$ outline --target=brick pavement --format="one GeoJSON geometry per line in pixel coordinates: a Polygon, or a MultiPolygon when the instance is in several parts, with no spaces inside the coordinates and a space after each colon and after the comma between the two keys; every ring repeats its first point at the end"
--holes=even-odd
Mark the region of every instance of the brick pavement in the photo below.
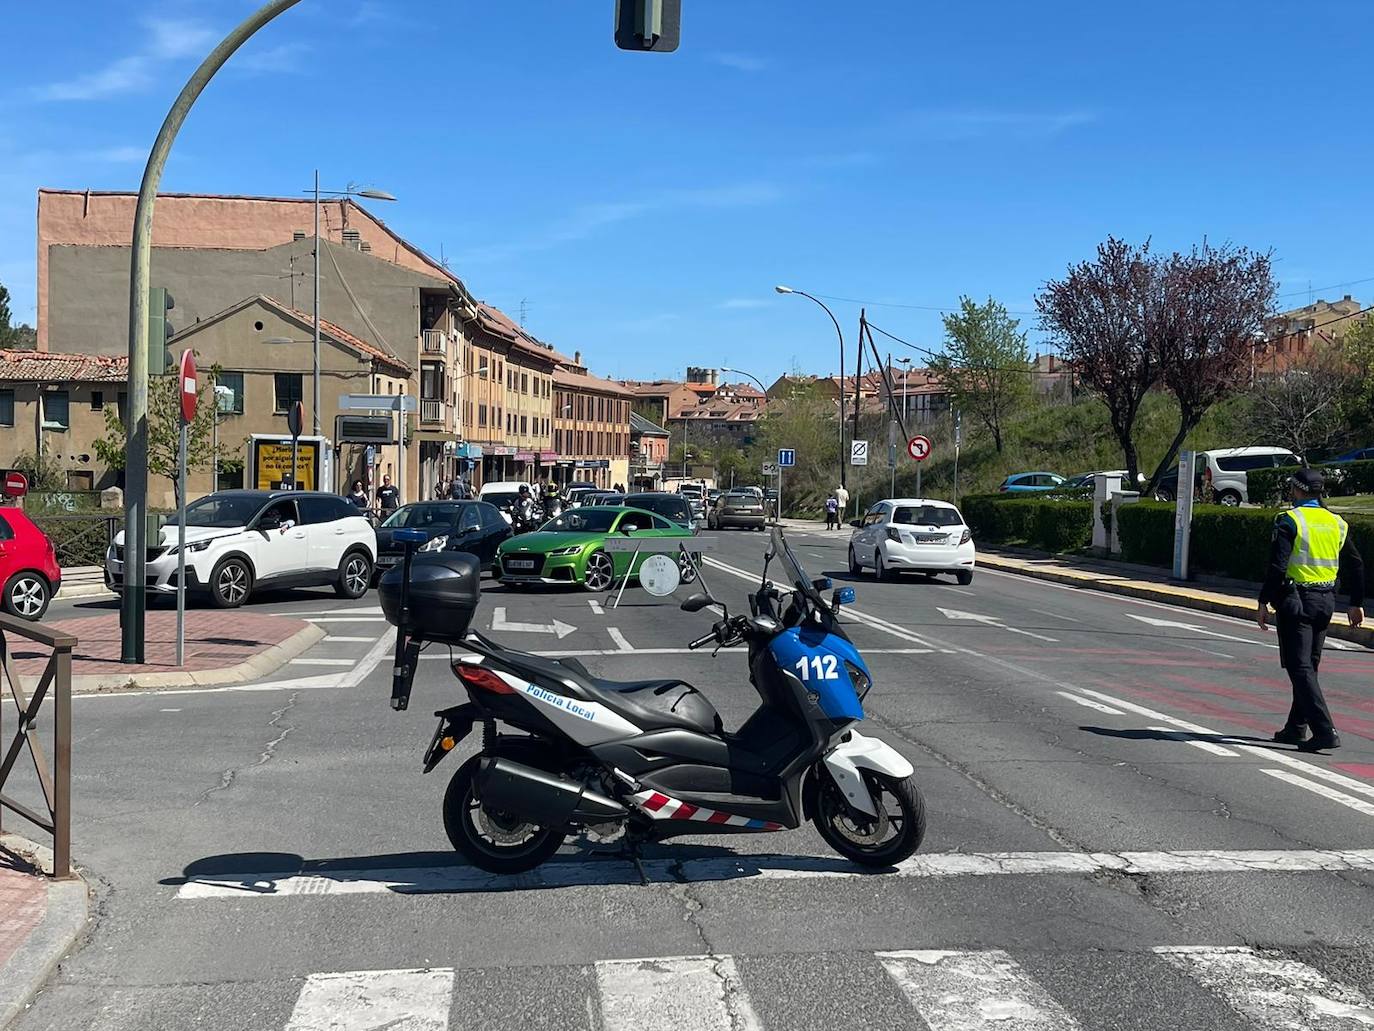
{"type": "MultiPolygon", "coordinates": [[[[196,672],[235,666],[294,636],[309,625],[305,621],[285,616],[230,610],[197,609],[186,612],[185,666],[174,665],[176,612],[155,610],[146,614],[145,649],[146,664],[140,666],[120,664],[121,639],[118,613],[43,623],[48,628],[76,635],[79,644],[73,654],[73,677],[113,674],[196,672]]],[[[25,678],[40,674],[48,657],[47,648],[17,638],[10,643],[15,667],[25,678]]]]}
{"type": "Polygon", "coordinates": [[[18,860],[0,850],[0,969],[15,954],[42,920],[47,908],[48,881],[18,860]]]}

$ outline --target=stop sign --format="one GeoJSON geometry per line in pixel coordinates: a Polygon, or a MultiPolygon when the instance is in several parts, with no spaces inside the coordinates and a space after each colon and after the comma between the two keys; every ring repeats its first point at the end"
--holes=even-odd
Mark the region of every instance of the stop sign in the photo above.
{"type": "Polygon", "coordinates": [[[197,371],[192,351],[188,349],[183,351],[180,362],[179,375],[180,407],[182,420],[188,424],[194,421],[197,405],[198,392],[197,385],[197,371]]]}
{"type": "Polygon", "coordinates": [[[5,473],[3,484],[3,496],[18,498],[27,494],[29,484],[25,475],[17,471],[9,471],[5,473]]]}

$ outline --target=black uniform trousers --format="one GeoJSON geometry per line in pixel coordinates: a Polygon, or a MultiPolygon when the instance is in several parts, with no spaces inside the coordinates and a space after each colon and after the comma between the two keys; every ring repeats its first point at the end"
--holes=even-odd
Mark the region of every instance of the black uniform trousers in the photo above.
{"type": "Polygon", "coordinates": [[[1286,726],[1292,728],[1309,727],[1314,738],[1326,737],[1334,732],[1332,720],[1318,680],[1318,672],[1325,636],[1333,614],[1335,603],[1335,589],[1305,589],[1291,585],[1276,607],[1276,628],[1280,651],[1280,660],[1292,683],[1293,699],[1286,726]]]}

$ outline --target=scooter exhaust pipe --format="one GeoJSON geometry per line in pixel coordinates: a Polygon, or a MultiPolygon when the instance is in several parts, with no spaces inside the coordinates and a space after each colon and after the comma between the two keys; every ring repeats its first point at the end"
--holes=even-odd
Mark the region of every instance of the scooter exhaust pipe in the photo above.
{"type": "Polygon", "coordinates": [[[483,806],[506,812],[546,827],[557,827],[569,824],[596,824],[629,817],[627,809],[616,801],[567,778],[503,758],[487,757],[482,760],[477,785],[483,806]]]}

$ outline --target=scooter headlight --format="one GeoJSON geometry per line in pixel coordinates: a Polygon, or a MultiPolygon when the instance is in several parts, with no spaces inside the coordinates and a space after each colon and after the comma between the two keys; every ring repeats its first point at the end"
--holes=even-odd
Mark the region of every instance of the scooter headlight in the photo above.
{"type": "Polygon", "coordinates": [[[862,701],[872,686],[871,678],[862,670],[846,660],[845,667],[850,677],[860,701],[862,701]]]}

